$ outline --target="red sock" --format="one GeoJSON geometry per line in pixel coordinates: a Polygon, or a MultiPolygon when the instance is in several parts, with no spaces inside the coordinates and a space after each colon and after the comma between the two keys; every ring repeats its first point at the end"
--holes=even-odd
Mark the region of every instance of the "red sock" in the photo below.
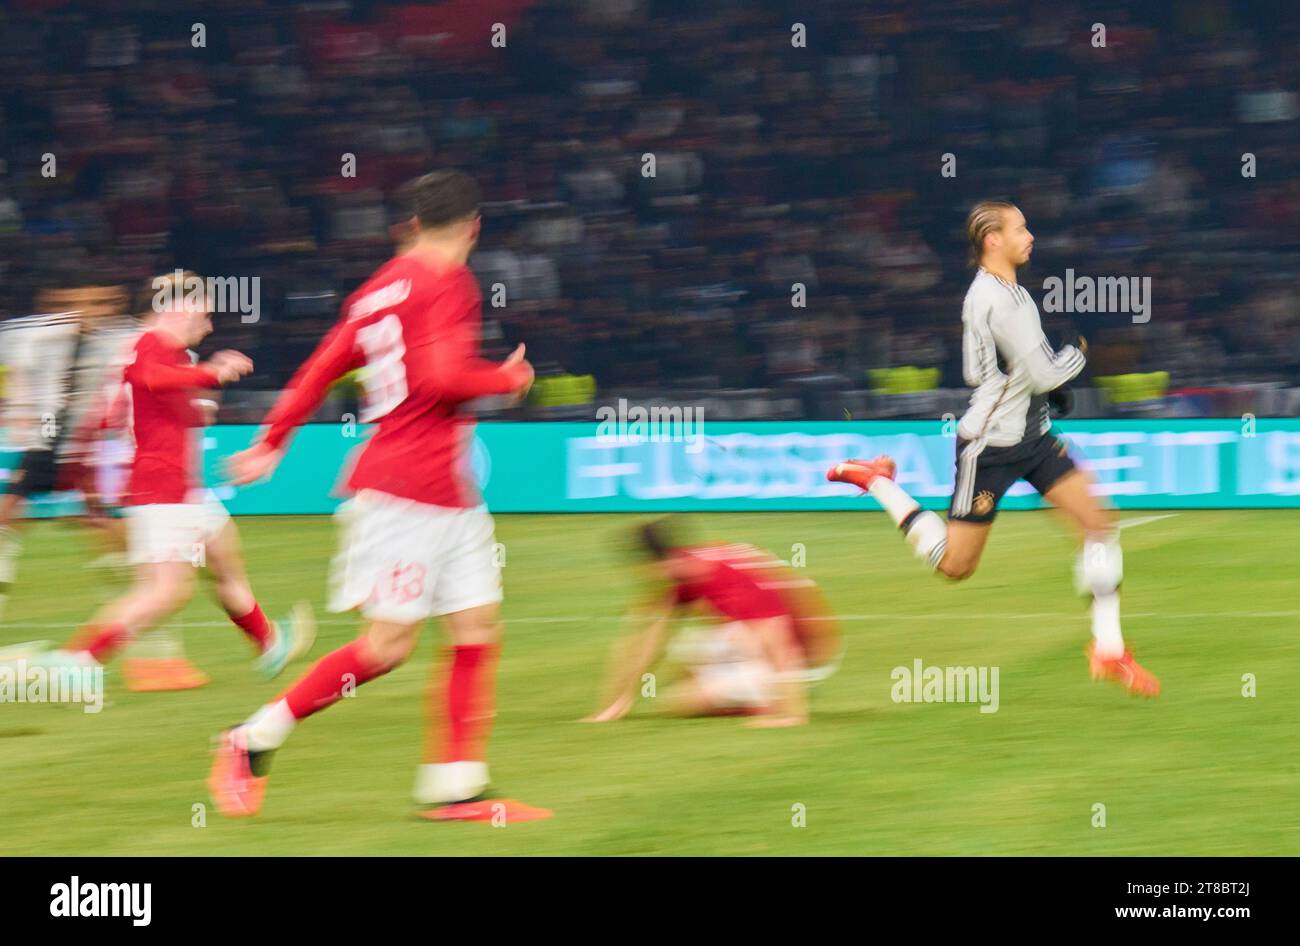
{"type": "Polygon", "coordinates": [[[241,618],[230,615],[232,621],[244,632],[247,637],[255,643],[260,651],[265,651],[273,632],[270,624],[259,605],[255,602],[253,608],[241,618]]]}
{"type": "Polygon", "coordinates": [[[499,647],[493,644],[479,645],[462,645],[454,647],[452,663],[445,690],[445,730],[436,725],[439,706],[436,686],[431,694],[429,729],[430,737],[426,745],[426,757],[429,762],[436,757],[435,753],[441,747],[441,761],[446,762],[466,760],[481,761],[486,758],[486,744],[494,712],[495,660],[499,647]]]}
{"type": "Polygon", "coordinates": [[[94,636],[84,648],[88,651],[95,660],[101,663],[105,662],[130,639],[130,635],[125,625],[117,622],[107,625],[94,636]]]}
{"type": "Polygon", "coordinates": [[[341,697],[344,689],[361,685],[387,672],[390,668],[384,667],[375,657],[366,638],[362,637],[324,656],[312,668],[277,699],[284,699],[295,718],[300,720],[331,705],[341,697]]]}

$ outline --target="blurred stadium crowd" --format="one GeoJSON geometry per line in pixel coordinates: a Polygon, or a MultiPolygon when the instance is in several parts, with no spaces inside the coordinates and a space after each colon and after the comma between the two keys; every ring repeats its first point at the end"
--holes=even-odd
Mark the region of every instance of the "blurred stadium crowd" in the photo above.
{"type": "MultiPolygon", "coordinates": [[[[279,387],[334,320],[341,299],[387,256],[395,187],[432,166],[460,166],[480,179],[488,201],[480,250],[471,261],[484,286],[489,353],[524,339],[541,371],[593,376],[602,391],[867,389],[872,368],[937,368],[932,386],[961,388],[960,304],[969,280],[960,224],[974,199],[1007,195],[1022,207],[1038,242],[1024,281],[1042,306],[1042,280],[1065,274],[1152,277],[1151,321],[1134,325],[1130,314],[1043,316],[1049,334],[1081,331],[1090,338],[1092,376],[1168,371],[1170,389],[1300,386],[1300,14],[1295,6],[1191,2],[1011,4],[989,0],[821,0],[817,3],[473,0],[433,3],[212,1],[198,15],[161,0],[14,0],[0,15],[0,237],[4,316],[22,315],[51,265],[114,273],[132,284],[179,265],[207,275],[261,277],[261,320],[225,319],[207,346],[241,348],[258,364],[252,387],[279,387]],[[792,283],[807,285],[807,307],[791,306],[792,283]],[[792,45],[792,23],[806,25],[807,46],[792,45]],[[490,307],[494,283],[505,285],[507,305],[490,307]],[[1106,47],[1093,46],[1093,23],[1106,24],[1106,47]],[[1254,154],[1255,177],[1242,176],[1243,154],[1254,154]],[[504,26],[504,48],[490,43],[494,23],[504,26]],[[941,175],[944,153],[955,157],[955,176],[941,175]],[[654,154],[655,177],[643,176],[644,154],[654,154]],[[57,173],[42,175],[44,156],[55,155],[57,173]]],[[[827,414],[825,403],[802,399],[793,412],[827,414]]]]}

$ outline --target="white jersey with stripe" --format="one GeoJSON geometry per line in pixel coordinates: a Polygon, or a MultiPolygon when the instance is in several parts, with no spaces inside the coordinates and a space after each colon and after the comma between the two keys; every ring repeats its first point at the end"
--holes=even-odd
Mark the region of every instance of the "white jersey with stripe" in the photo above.
{"type": "Polygon", "coordinates": [[[83,333],[78,312],[60,312],[23,317],[0,323],[0,351],[9,370],[5,413],[15,445],[21,449],[55,448],[60,458],[80,454],[85,445],[72,438],[90,419],[99,406],[104,384],[122,366],[121,346],[139,330],[133,319],[101,319],[94,328],[83,333]]]}
{"type": "Polygon", "coordinates": [[[25,316],[0,323],[0,355],[7,369],[4,418],[13,447],[23,450],[53,447],[49,429],[66,407],[69,375],[77,347],[80,321],[78,313],[69,311],[25,316]]]}
{"type": "Polygon", "coordinates": [[[1054,353],[1043,332],[1037,307],[1028,291],[981,268],[971,283],[963,303],[963,372],[966,383],[974,389],[968,408],[958,423],[958,435],[978,446],[1009,447],[1049,432],[1051,424],[1045,395],[1076,377],[1085,365],[1084,355],[1071,344],[1054,353]]]}

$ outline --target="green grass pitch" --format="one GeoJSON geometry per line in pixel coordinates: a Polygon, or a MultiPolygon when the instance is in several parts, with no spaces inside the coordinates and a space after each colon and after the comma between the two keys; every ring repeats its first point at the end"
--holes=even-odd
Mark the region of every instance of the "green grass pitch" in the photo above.
{"type": "MultiPolygon", "coordinates": [[[[843,620],[848,652],[839,673],[813,691],[811,726],[786,730],[748,730],[738,719],[676,720],[659,717],[648,700],[619,724],[583,725],[633,585],[620,545],[633,516],[499,516],[497,537],[505,546],[507,644],[502,659],[491,761],[495,794],[554,809],[552,820],[509,825],[431,823],[413,818],[409,794],[422,742],[424,693],[439,629],[427,625],[416,659],[301,726],[276,760],[264,810],[257,819],[224,822],[207,801],[205,785],[213,733],[242,718],[280,689],[255,677],[247,647],[208,597],[199,595],[180,616],[188,655],[213,678],[205,689],[173,694],[130,694],[110,669],[104,711],[94,716],[73,705],[0,704],[0,822],[9,855],[887,854],[1278,855],[1300,852],[1300,691],[1295,674],[1300,615],[1294,553],[1299,512],[1198,511],[1140,523],[1125,531],[1125,631],[1139,658],[1160,676],[1165,692],[1151,703],[1089,678],[1083,648],[1089,636],[1087,609],[1071,588],[1072,538],[1049,512],[1005,513],[997,520],[980,572],[961,585],[928,576],[881,513],[710,514],[692,517],[700,537],[751,542],[786,558],[801,544],[808,569],[843,620]],[[1000,708],[983,715],[975,704],[893,703],[891,670],[919,658],[928,665],[999,667],[1000,708]],[[1254,675],[1256,696],[1242,695],[1246,674],[1254,675]],[[207,805],[205,827],[194,826],[198,804],[207,805]]],[[[44,523],[28,529],[18,585],[0,627],[0,646],[36,638],[62,639],[116,589],[85,566],[87,543],[70,524],[44,523]]],[[[323,613],[326,571],[335,536],[329,518],[247,518],[239,521],[255,589],[269,614],[305,596],[323,613]]],[[[323,616],[316,657],[355,634],[351,616],[323,616]]]]}

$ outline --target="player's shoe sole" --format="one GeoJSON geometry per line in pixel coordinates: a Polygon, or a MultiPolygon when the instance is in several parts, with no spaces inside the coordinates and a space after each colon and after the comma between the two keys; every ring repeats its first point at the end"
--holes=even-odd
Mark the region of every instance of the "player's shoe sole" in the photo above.
{"type": "Polygon", "coordinates": [[[1130,650],[1126,650],[1120,658],[1102,658],[1095,654],[1095,643],[1090,642],[1086,649],[1092,678],[1096,680],[1111,680],[1118,683],[1132,694],[1148,698],[1158,697],[1160,690],[1160,685],[1156,676],[1135,661],[1130,650]]]}
{"type": "Polygon", "coordinates": [[[219,812],[226,817],[247,817],[257,814],[262,804],[268,776],[254,776],[250,765],[245,736],[240,727],[220,733],[208,782],[209,793],[219,812]]]}
{"type": "Polygon", "coordinates": [[[896,474],[896,463],[886,455],[881,455],[871,460],[849,459],[837,464],[828,470],[826,475],[827,481],[848,483],[866,491],[878,476],[893,480],[896,474]]]}
{"type": "Polygon", "coordinates": [[[505,826],[511,823],[551,818],[553,812],[548,809],[527,805],[512,799],[485,799],[476,801],[455,803],[417,811],[416,815],[423,819],[437,821],[489,821],[498,826],[505,826]]]}

